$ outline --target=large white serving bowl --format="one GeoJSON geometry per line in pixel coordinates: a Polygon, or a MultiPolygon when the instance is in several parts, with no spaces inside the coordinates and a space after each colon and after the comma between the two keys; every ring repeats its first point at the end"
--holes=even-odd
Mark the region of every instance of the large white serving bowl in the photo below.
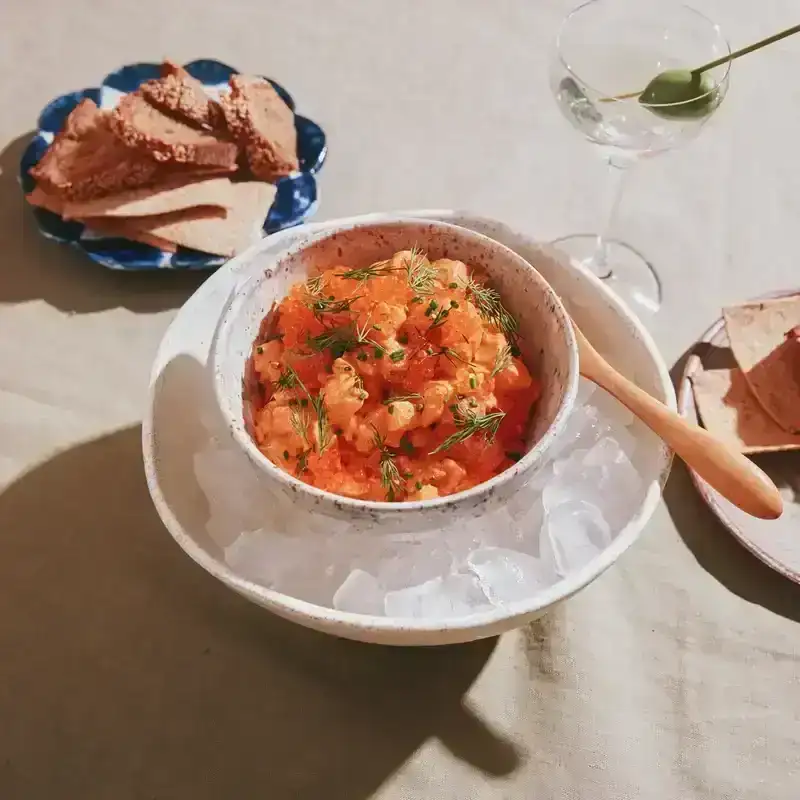
{"type": "Polygon", "coordinates": [[[441,527],[459,517],[470,520],[477,510],[500,506],[529,480],[563,429],[574,404],[578,381],[578,353],[572,324],[558,296],[540,274],[518,254],[493,239],[449,223],[395,217],[379,222],[358,223],[334,231],[317,234],[292,246],[240,288],[223,315],[213,349],[214,383],[220,408],[234,440],[271,485],[312,511],[333,515],[357,525],[403,524],[407,530],[441,527]],[[462,261],[473,269],[480,269],[518,322],[522,357],[542,387],[530,430],[530,447],[523,457],[499,475],[469,490],[431,500],[396,503],[367,501],[343,497],[315,488],[277,466],[261,453],[250,432],[252,413],[244,380],[246,367],[264,319],[274,305],[284,299],[292,286],[337,265],[361,269],[416,245],[433,260],[447,258],[462,261]]]}
{"type": "MultiPolygon", "coordinates": [[[[545,590],[519,602],[443,622],[370,616],[343,612],[292,597],[249,580],[233,572],[224,561],[223,545],[208,532],[209,505],[193,471],[193,458],[213,443],[254,469],[228,434],[216,401],[210,357],[222,314],[242,285],[292,245],[311,233],[348,227],[359,221],[379,222],[387,218],[381,215],[305,226],[270,237],[245,256],[234,260],[209,279],[181,309],[161,342],[152,373],[150,403],[143,422],[143,448],[146,477],[155,507],[171,535],[187,554],[218,580],[253,602],[291,621],[326,633],[367,642],[397,645],[434,645],[463,642],[497,634],[521,626],[581,590],[617,560],[638,537],[659,502],[672,457],[660,441],[638,424],[630,429],[637,439],[637,467],[647,488],[631,520],[607,548],[586,565],[545,590]]],[[[654,396],[675,408],[675,398],[668,372],[650,336],[629,310],[597,279],[559,253],[496,221],[462,212],[433,210],[406,212],[402,216],[445,221],[483,233],[513,249],[536,267],[560,296],[570,314],[610,362],[654,396]]],[[[239,469],[242,465],[231,455],[231,465],[239,469]]]]}

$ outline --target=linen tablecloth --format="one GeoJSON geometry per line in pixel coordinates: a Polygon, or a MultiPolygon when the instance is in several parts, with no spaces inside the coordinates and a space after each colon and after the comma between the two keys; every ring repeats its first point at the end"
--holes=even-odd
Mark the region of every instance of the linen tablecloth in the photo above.
{"type": "MultiPolygon", "coordinates": [[[[175,311],[204,279],[200,274],[114,274],[39,236],[17,187],[16,164],[40,108],[56,94],[95,83],[120,63],[210,56],[280,80],[329,135],[330,157],[320,177],[322,218],[398,208],[459,206],[506,220],[544,239],[595,228],[602,217],[607,175],[595,152],[563,121],[547,88],[549,48],[567,5],[549,0],[508,0],[227,2],[7,0],[0,16],[0,667],[0,797],[4,800],[241,798],[355,800],[550,798],[577,800],[796,800],[800,793],[800,588],[770,571],[737,544],[702,505],[682,467],[675,467],[663,504],[636,547],[588,589],[526,629],[474,645],[432,650],[381,649],[327,638],[284,623],[235,596],[194,565],[173,543],[150,505],[140,461],[140,429],[151,359],[175,311]]],[[[665,279],[665,306],[648,324],[671,365],[729,302],[800,284],[797,250],[800,206],[800,40],[791,38],[736,64],[727,101],[696,143],[641,166],[631,180],[616,233],[649,255],[665,279]]],[[[695,0],[740,45],[798,22],[793,0],[695,0]]]]}

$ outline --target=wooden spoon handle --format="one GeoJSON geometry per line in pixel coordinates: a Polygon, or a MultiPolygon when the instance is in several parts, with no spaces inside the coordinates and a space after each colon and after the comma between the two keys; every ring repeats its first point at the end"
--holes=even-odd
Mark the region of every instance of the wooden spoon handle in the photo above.
{"type": "Polygon", "coordinates": [[[742,454],[730,448],[699,426],[691,424],[627,379],[605,362],[601,367],[588,358],[588,364],[581,363],[581,373],[606,389],[646,424],[710,485],[740,509],[756,517],[774,520],[781,515],[783,508],[781,496],[771,479],[756,465],[742,454]]]}

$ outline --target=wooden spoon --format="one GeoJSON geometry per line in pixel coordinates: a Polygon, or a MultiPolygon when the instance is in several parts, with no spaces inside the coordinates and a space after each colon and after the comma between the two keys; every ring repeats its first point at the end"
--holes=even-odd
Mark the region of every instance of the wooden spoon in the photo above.
{"type": "Polygon", "coordinates": [[[704,429],[689,423],[676,413],[641,389],[614,369],[594,348],[573,322],[578,348],[581,374],[606,390],[624,405],[652,430],[704,480],[732,503],[750,515],[764,519],[777,519],[783,512],[783,502],[776,486],[762,470],[742,454],[728,447],[704,429]]]}

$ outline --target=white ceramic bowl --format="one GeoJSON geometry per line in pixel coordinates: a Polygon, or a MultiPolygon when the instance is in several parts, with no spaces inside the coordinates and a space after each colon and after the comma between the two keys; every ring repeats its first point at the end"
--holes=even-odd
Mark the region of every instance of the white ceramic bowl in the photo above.
{"type": "Polygon", "coordinates": [[[441,222],[396,218],[386,222],[354,225],[343,230],[308,237],[282,254],[260,275],[242,285],[223,317],[213,353],[215,389],[220,408],[233,437],[254,465],[297,502],[317,512],[380,525],[401,520],[406,530],[421,526],[428,527],[453,514],[470,515],[479,508],[502,503],[531,478],[549,447],[562,431],[575,400],[578,381],[578,357],[573,328],[562,303],[545,279],[524,258],[492,239],[463,228],[441,222]],[[246,427],[248,405],[243,389],[246,365],[263,319],[273,305],[285,297],[291,286],[326,269],[343,264],[356,268],[363,267],[416,244],[433,259],[453,258],[483,271],[519,324],[522,356],[533,375],[543,384],[531,430],[529,450],[515,465],[488,481],[469,490],[433,500],[395,503],[349,499],[312,487],[276,466],[258,450],[246,427]]]}

